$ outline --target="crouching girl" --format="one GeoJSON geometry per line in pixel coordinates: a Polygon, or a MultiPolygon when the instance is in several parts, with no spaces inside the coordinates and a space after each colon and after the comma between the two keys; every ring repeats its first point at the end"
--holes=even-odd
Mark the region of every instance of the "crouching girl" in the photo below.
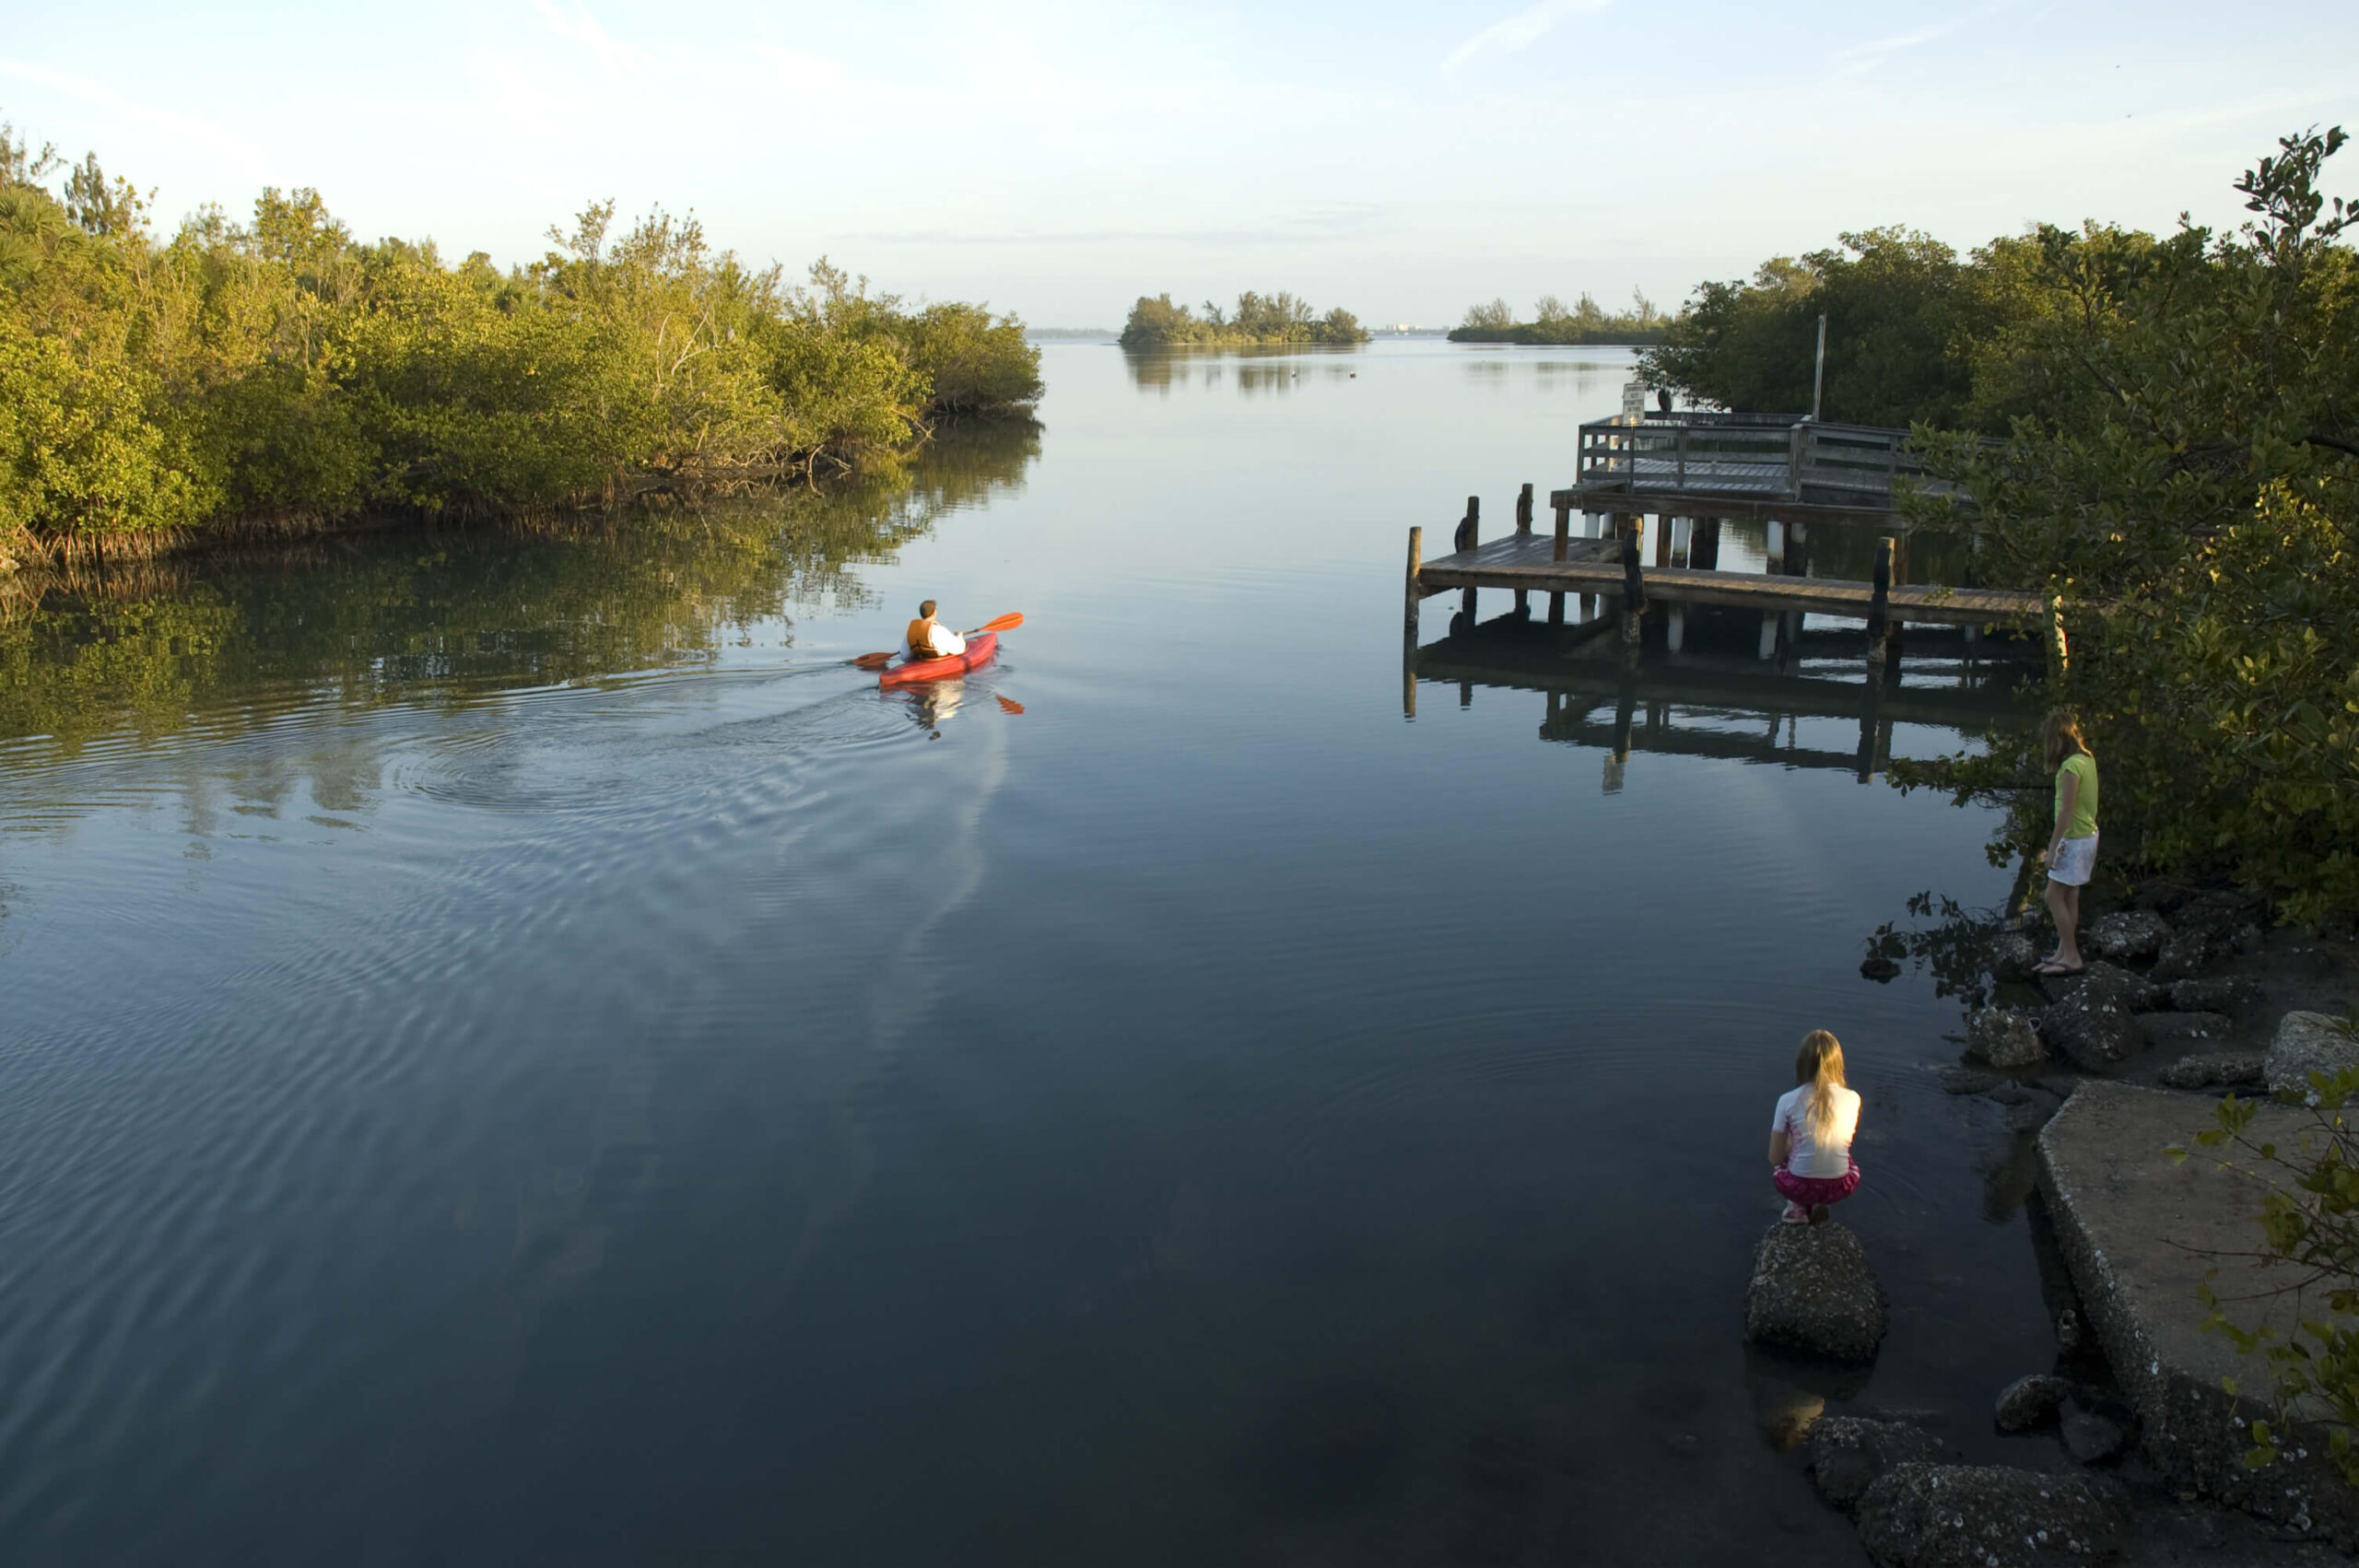
{"type": "Polygon", "coordinates": [[[1861,1177],[1850,1153],[1860,1112],[1860,1096],[1846,1085],[1842,1048],[1833,1034],[1818,1029],[1803,1038],[1796,1061],[1796,1087],[1778,1098],[1768,1148],[1775,1187],[1788,1200],[1781,1219],[1788,1223],[1819,1223],[1826,1218],[1828,1206],[1853,1194],[1861,1177]]]}

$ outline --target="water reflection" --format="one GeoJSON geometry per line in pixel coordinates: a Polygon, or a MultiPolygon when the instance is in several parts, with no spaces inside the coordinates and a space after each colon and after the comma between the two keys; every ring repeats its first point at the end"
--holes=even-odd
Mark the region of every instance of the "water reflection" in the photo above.
{"type": "Polygon", "coordinates": [[[1304,380],[1341,381],[1356,378],[1362,366],[1360,347],[1296,344],[1214,348],[1177,348],[1144,351],[1123,350],[1121,356],[1134,389],[1168,396],[1175,388],[1235,386],[1243,397],[1264,393],[1282,395],[1296,390],[1304,380]]]}
{"type": "MultiPolygon", "coordinates": [[[[514,689],[581,682],[711,660],[722,647],[763,635],[791,646],[792,607],[868,603],[857,568],[887,559],[946,514],[1019,486],[1040,445],[1037,424],[991,422],[945,427],[908,465],[876,470],[827,488],[783,490],[581,527],[524,543],[501,531],[404,531],[316,541],[262,556],[218,556],[29,586],[0,604],[0,763],[74,755],[100,742],[140,743],[194,724],[233,732],[315,704],[364,708],[407,702],[458,708],[514,689]]],[[[238,807],[275,805],[288,779],[239,780],[238,807]]],[[[327,802],[355,799],[365,784],[313,772],[314,796],[327,802]]]]}
{"type": "Polygon", "coordinates": [[[1455,685],[1461,707],[1472,707],[1476,686],[1543,693],[1542,740],[1600,750],[1606,793],[1621,790],[1633,753],[1713,757],[1782,766],[1848,770],[1865,784],[1886,770],[1900,729],[1933,731],[1928,753],[1956,750],[1986,728],[2021,715],[2015,693],[2035,667],[2031,650],[2008,642],[1975,642],[1956,632],[1912,627],[1899,666],[1867,665],[1857,631],[1809,629],[1799,617],[1773,616],[1775,638],[1764,657],[1759,613],[1701,605],[1678,606],[1677,647],[1668,615],[1649,622],[1641,643],[1629,644],[1585,602],[1574,624],[1552,625],[1512,612],[1478,624],[1461,611],[1443,640],[1406,649],[1403,708],[1414,718],[1419,683],[1455,685]]]}

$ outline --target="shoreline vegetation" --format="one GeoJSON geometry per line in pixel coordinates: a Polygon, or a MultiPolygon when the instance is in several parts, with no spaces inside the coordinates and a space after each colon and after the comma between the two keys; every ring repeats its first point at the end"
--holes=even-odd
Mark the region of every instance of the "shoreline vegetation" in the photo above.
{"type": "Polygon", "coordinates": [[[1501,344],[1533,345],[1653,345],[1662,341],[1670,320],[1640,291],[1635,291],[1632,309],[1617,313],[1604,311],[1586,291],[1569,307],[1553,294],[1538,298],[1532,322],[1519,322],[1512,308],[1502,298],[1469,308],[1462,324],[1448,331],[1448,340],[1454,343],[1501,344]]]}
{"type": "MultiPolygon", "coordinates": [[[[2051,648],[2043,704],[2077,711],[2106,776],[2105,858],[2122,874],[2223,875],[2270,899],[2282,919],[2344,928],[2359,922],[2359,262],[2351,244],[2359,207],[2318,188],[2346,135],[2337,128],[2289,135],[2234,183],[2252,217],[2232,233],[2191,225],[2160,236],[2095,222],[1998,238],[1966,254],[1898,227],[1843,236],[1840,248],[1768,260],[1749,281],[1706,284],[1640,365],[1641,379],[1705,405],[1761,412],[1809,408],[1817,318],[1827,317],[1825,418],[1911,428],[1911,445],[1957,494],[1901,497],[1911,521],[1963,536],[1976,581],[2038,591],[2055,603],[2064,654],[2051,648]]],[[[1989,853],[1996,864],[2037,851],[2048,832],[2048,775],[2026,731],[1993,731],[1980,754],[1893,767],[1895,781],[2010,808],[1989,853]]]]}
{"type": "Polygon", "coordinates": [[[500,271],[479,251],[452,265],[430,240],[358,241],[311,189],[264,191],[247,225],[208,206],[162,239],[150,227],[149,198],[88,157],[70,167],[0,125],[0,568],[147,556],[217,538],[299,536],[384,517],[463,522],[522,521],[652,500],[687,498],[895,463],[953,415],[1027,412],[1039,396],[1039,355],[1017,319],[967,302],[909,303],[819,260],[803,287],[710,247],[698,221],[655,211],[617,233],[612,202],[591,204],[539,261],[500,271]]]}
{"type": "Polygon", "coordinates": [[[1352,313],[1337,307],[1320,316],[1309,302],[1283,291],[1266,297],[1250,290],[1238,295],[1233,312],[1207,299],[1201,317],[1190,306],[1174,304],[1169,294],[1138,298],[1118,339],[1121,348],[1134,350],[1185,346],[1226,347],[1296,344],[1318,345],[1356,345],[1367,343],[1370,336],[1352,313]]]}

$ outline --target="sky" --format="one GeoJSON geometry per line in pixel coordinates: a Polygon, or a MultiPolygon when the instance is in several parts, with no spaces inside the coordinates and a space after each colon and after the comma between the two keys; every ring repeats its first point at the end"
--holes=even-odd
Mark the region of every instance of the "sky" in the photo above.
{"type": "MultiPolygon", "coordinates": [[[[1766,257],[1832,245],[1842,232],[1899,222],[1964,248],[2036,221],[2232,224],[2244,216],[2229,184],[2281,135],[2313,123],[2359,123],[2359,5],[2289,0],[2266,17],[2215,4],[1750,5],[1574,0],[1253,4],[1026,0],[1006,4],[745,5],[719,0],[477,0],[358,6],[0,0],[0,119],[154,192],[165,225],[208,202],[242,216],[263,186],[315,187],[360,237],[434,238],[451,258],[481,249],[504,264],[533,259],[587,201],[696,214],[715,243],[795,274],[820,254],[910,298],[981,299],[1039,326],[1116,326],[1141,293],[1193,300],[1284,288],[1375,323],[1449,324],[1496,295],[1525,312],[1541,293],[1676,305],[1701,279],[1745,276],[1766,257]]],[[[2330,164],[2330,192],[2359,193],[2358,150],[2330,164]]]]}

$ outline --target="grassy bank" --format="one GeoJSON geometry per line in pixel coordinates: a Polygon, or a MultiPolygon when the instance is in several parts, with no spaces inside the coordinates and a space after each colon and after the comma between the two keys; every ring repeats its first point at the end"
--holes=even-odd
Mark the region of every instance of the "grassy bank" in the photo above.
{"type": "Polygon", "coordinates": [[[803,287],[710,247],[698,223],[657,212],[617,234],[612,203],[588,206],[538,262],[500,271],[480,252],[451,263],[432,241],[358,241],[311,191],[264,191],[244,224],[207,208],[159,237],[141,193],[88,158],[68,168],[0,127],[0,561],[61,561],[138,554],[210,535],[307,532],[376,514],[499,521],[729,487],[760,477],[841,471],[910,449],[942,415],[1026,407],[1040,394],[1037,356],[1015,320],[965,303],[910,305],[820,262],[803,287]]]}

